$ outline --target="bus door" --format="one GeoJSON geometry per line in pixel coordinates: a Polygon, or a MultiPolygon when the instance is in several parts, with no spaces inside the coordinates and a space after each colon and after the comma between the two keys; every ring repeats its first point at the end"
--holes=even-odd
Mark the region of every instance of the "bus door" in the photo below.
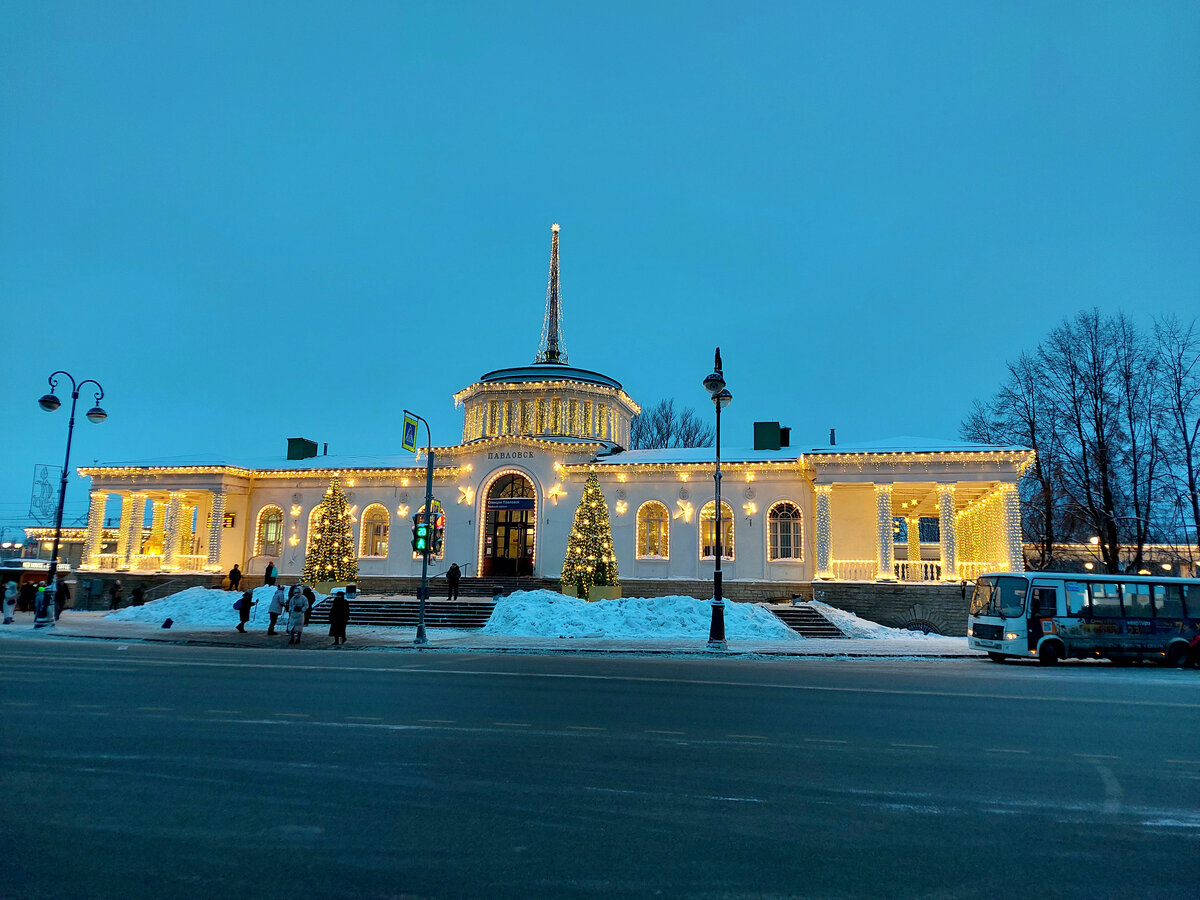
{"type": "Polygon", "coordinates": [[[1059,603],[1060,592],[1058,583],[1034,579],[1031,587],[1028,617],[1028,650],[1035,651],[1043,633],[1051,633],[1054,629],[1052,619],[1062,613],[1059,603]]]}
{"type": "Polygon", "coordinates": [[[1127,636],[1129,646],[1143,652],[1148,652],[1155,648],[1156,642],[1151,600],[1151,585],[1143,583],[1124,583],[1121,588],[1124,617],[1124,632],[1127,636]]]}

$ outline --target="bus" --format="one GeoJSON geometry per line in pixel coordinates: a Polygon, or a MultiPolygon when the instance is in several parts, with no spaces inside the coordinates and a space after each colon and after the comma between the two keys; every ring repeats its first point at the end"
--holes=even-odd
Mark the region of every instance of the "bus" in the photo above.
{"type": "Polygon", "coordinates": [[[1151,660],[1178,667],[1186,660],[1188,645],[1200,627],[1200,579],[1126,575],[1103,575],[1044,572],[998,572],[979,576],[970,603],[967,635],[970,648],[986,651],[993,661],[1000,662],[1008,658],[1035,658],[1045,666],[1068,658],[1089,659],[1102,658],[1122,663],[1137,660],[1151,660]]]}

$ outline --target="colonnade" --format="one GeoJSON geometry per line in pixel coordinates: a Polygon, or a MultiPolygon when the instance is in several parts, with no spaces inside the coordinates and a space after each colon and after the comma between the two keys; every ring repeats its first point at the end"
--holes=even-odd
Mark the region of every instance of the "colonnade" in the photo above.
{"type": "Polygon", "coordinates": [[[86,569],[101,569],[167,571],[220,571],[220,557],[226,494],[220,491],[115,491],[93,490],[91,494],[87,530],[81,566],[86,569]],[[120,518],[116,553],[102,554],[103,529],[111,494],[120,497],[120,518]],[[152,504],[149,531],[145,525],[147,503],[152,504]]]}

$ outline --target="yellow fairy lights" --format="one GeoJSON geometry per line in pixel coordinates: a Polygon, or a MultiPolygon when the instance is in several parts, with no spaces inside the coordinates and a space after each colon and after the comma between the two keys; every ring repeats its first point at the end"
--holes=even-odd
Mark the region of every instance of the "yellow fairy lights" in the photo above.
{"type": "Polygon", "coordinates": [[[618,500],[615,505],[615,509],[618,516],[624,516],[628,509],[628,503],[623,500],[618,500]]]}
{"type": "Polygon", "coordinates": [[[694,507],[690,502],[683,500],[676,500],[678,509],[674,515],[676,519],[682,518],[685,523],[690,523],[694,512],[694,507]]]}
{"type": "Polygon", "coordinates": [[[752,516],[757,512],[757,507],[754,501],[748,501],[742,506],[747,517],[752,516]]]}
{"type": "Polygon", "coordinates": [[[557,507],[559,499],[567,496],[567,492],[562,487],[561,483],[555,483],[547,492],[547,496],[551,498],[554,503],[557,507]]]}
{"type": "Polygon", "coordinates": [[[472,486],[458,486],[459,496],[455,503],[465,505],[472,505],[474,499],[475,491],[472,486]]]}
{"type": "Polygon", "coordinates": [[[411,508],[406,504],[401,504],[397,506],[396,513],[399,518],[407,518],[411,508]]]}

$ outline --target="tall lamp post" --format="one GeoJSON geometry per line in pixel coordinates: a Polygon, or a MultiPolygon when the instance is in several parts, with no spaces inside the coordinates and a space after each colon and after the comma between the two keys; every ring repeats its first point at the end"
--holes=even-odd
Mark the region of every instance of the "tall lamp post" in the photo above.
{"type": "Polygon", "coordinates": [[[53,546],[45,589],[40,596],[36,608],[34,626],[38,627],[51,626],[55,624],[55,602],[57,566],[61,535],[72,439],[75,422],[75,412],[80,389],[89,382],[95,386],[95,405],[85,413],[88,420],[97,424],[106,420],[108,414],[98,405],[104,394],[102,386],[94,380],[89,379],[76,383],[74,377],[64,371],[55,371],[48,380],[51,390],[38,401],[41,408],[48,412],[54,412],[62,405],[55,393],[58,383],[58,375],[70,380],[72,386],[71,405],[65,456],[62,472],[53,546]]]}
{"type": "Polygon", "coordinates": [[[708,644],[709,649],[727,650],[724,622],[724,602],[722,592],[722,511],[720,449],[721,433],[721,411],[730,404],[733,395],[727,390],[723,374],[719,346],[715,353],[714,371],[703,380],[703,385],[709,393],[714,404],[716,417],[715,454],[715,542],[714,595],[708,644]]]}

